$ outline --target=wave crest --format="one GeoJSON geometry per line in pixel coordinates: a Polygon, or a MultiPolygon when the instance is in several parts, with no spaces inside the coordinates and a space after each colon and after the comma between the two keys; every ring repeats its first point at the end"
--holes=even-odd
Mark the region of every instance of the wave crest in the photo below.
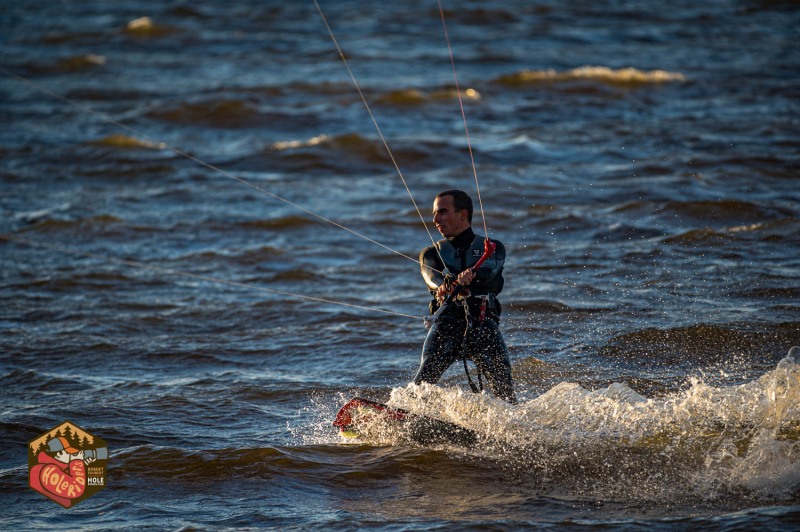
{"type": "Polygon", "coordinates": [[[138,139],[121,134],[114,134],[94,141],[90,141],[88,144],[96,146],[117,148],[124,149],[163,149],[165,145],[150,141],[138,139]]]}
{"type": "Polygon", "coordinates": [[[392,91],[384,94],[377,99],[378,103],[385,105],[407,106],[412,105],[418,105],[434,101],[459,99],[459,95],[462,100],[478,100],[482,97],[479,92],[473,88],[469,88],[458,91],[454,89],[443,89],[434,91],[429,93],[416,89],[408,89],[392,91]]]}
{"type": "Polygon", "coordinates": [[[155,23],[150,16],[143,16],[132,20],[127,23],[124,29],[125,33],[132,36],[148,38],[153,37],[163,37],[175,33],[179,30],[173,27],[155,23]]]}
{"type": "Polygon", "coordinates": [[[585,80],[596,81],[612,85],[631,86],[654,84],[660,84],[679,81],[685,81],[685,76],[681,73],[662,70],[641,71],[635,68],[612,69],[608,67],[598,66],[584,66],[560,73],[552,69],[540,71],[525,70],[510,74],[502,75],[495,79],[495,83],[506,85],[525,85],[547,83],[558,83],[585,80]]]}
{"type": "Polygon", "coordinates": [[[754,496],[783,499],[793,497],[800,484],[800,348],[794,348],[775,368],[756,380],[740,385],[717,387],[693,378],[688,388],[657,398],[644,397],[622,382],[592,391],[574,382],[560,382],[542,395],[513,406],[483,394],[476,395],[457,389],[424,384],[393,389],[389,403],[394,406],[470,428],[483,436],[477,452],[507,461],[512,470],[524,471],[524,475],[545,475],[554,486],[577,486],[606,496],[610,493],[632,499],[667,497],[675,501],[688,496],[709,500],[741,495],[744,489],[754,496]],[[646,480],[646,488],[639,483],[646,480]]]}

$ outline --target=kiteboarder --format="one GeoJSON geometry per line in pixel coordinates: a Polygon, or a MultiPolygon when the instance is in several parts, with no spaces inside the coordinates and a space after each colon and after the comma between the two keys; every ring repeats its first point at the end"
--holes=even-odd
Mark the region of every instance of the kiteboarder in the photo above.
{"type": "MultiPolygon", "coordinates": [[[[420,252],[421,273],[433,298],[430,304],[430,312],[434,317],[423,346],[420,366],[414,378],[414,383],[436,383],[455,361],[464,360],[465,370],[469,359],[477,366],[479,383],[482,388],[482,376],[486,378],[489,388],[494,395],[512,404],[516,403],[508,350],[499,328],[501,308],[496,296],[501,292],[504,282],[502,274],[506,250],[502,243],[475,234],[471,226],[473,210],[472,198],[462,190],[446,190],[436,196],[433,207],[433,222],[444,238],[420,252]],[[488,255],[478,269],[474,268],[484,255],[488,255]]],[[[479,391],[470,378],[470,385],[474,391],[479,391]]]]}

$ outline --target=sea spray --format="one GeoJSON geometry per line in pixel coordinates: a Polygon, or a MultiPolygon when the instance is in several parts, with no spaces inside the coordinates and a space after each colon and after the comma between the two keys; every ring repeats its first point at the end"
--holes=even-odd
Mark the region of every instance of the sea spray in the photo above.
{"type": "Polygon", "coordinates": [[[484,394],[470,394],[459,388],[448,388],[427,384],[408,386],[392,389],[390,405],[455,424],[477,431],[483,440],[473,454],[494,457],[518,479],[526,474],[559,490],[590,492],[595,496],[613,493],[615,497],[684,500],[687,496],[709,501],[726,496],[790,498],[800,486],[800,443],[798,437],[800,418],[800,366],[791,354],[758,380],[734,386],[714,387],[693,376],[688,387],[661,398],[645,398],[623,383],[614,383],[605,388],[589,390],[575,383],[561,382],[537,398],[513,406],[484,394]]]}

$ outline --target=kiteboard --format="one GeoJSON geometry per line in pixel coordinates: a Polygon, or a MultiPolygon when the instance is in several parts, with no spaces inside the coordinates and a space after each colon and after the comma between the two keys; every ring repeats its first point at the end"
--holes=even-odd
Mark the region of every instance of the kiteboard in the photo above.
{"type": "Polygon", "coordinates": [[[349,439],[362,438],[369,435],[369,429],[379,424],[391,429],[396,429],[399,433],[417,443],[428,445],[440,443],[448,443],[463,446],[473,446],[478,440],[478,434],[474,431],[454,424],[386,405],[378,402],[363,398],[355,397],[345,404],[336,415],[333,425],[339,429],[342,436],[349,439]]]}

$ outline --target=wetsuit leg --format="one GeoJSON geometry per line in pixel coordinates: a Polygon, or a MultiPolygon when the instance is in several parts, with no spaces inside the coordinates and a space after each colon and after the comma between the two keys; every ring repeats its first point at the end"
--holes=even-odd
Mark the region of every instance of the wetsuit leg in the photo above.
{"type": "Polygon", "coordinates": [[[463,327],[451,321],[441,319],[432,325],[426,337],[422,351],[421,363],[413,382],[418,385],[422,382],[436,383],[444,373],[460,356],[458,352],[463,340],[463,327]]]}
{"type": "Polygon", "coordinates": [[[490,390],[495,396],[513,404],[517,403],[513,387],[512,373],[508,350],[498,326],[497,322],[491,319],[487,319],[481,325],[475,328],[470,340],[470,357],[482,373],[487,379],[490,390]]]}

